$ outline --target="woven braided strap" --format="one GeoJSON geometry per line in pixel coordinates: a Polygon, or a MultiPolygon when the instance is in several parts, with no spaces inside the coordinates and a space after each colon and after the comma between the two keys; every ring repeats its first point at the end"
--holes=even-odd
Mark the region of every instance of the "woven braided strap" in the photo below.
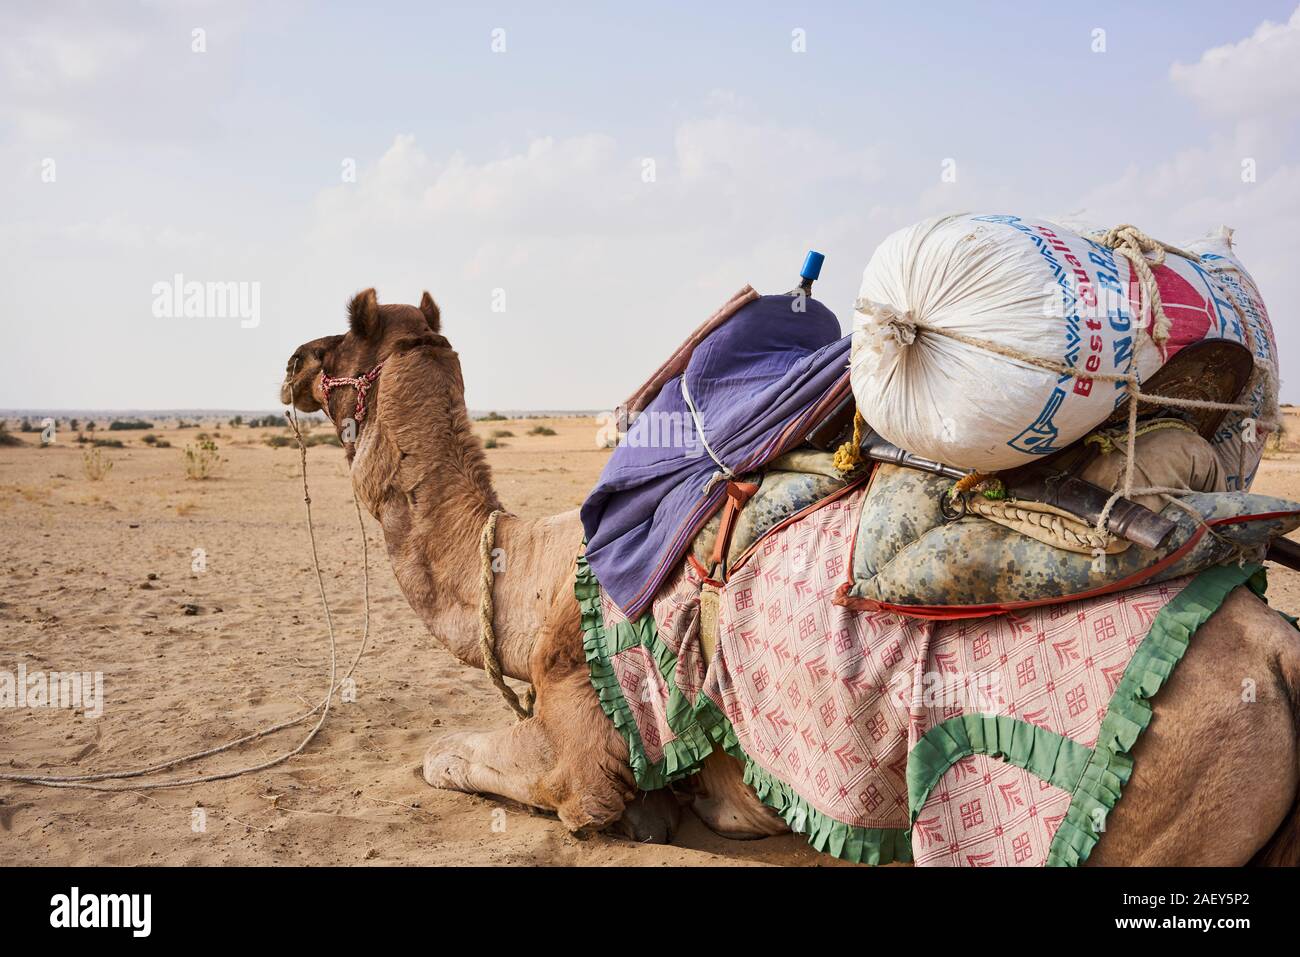
{"type": "Polygon", "coordinates": [[[967,502],[967,511],[1014,530],[1045,544],[1066,550],[1086,554],[1094,554],[1099,550],[1107,554],[1116,554],[1127,549],[1130,543],[1107,533],[1099,533],[1091,526],[1080,521],[1069,513],[1044,503],[1025,501],[991,501],[978,496],[970,496],[967,502]]]}

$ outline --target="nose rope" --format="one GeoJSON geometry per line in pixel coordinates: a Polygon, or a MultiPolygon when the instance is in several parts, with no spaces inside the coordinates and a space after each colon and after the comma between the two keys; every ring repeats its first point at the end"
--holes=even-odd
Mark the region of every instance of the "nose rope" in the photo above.
{"type": "Polygon", "coordinates": [[[366,398],[369,388],[377,379],[384,364],[383,360],[370,371],[360,376],[352,377],[329,377],[322,369],[321,376],[321,387],[327,404],[331,390],[343,386],[351,386],[355,388],[357,393],[357,399],[352,417],[355,422],[359,423],[364,420],[366,409],[366,398]]]}

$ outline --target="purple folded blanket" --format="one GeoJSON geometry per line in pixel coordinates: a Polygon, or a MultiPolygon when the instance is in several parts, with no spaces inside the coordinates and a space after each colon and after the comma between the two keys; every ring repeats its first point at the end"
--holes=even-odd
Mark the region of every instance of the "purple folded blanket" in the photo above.
{"type": "Polygon", "coordinates": [[[747,303],[695,347],[683,373],[667,380],[655,398],[634,418],[582,508],[581,516],[588,543],[586,557],[600,584],[626,615],[634,618],[644,611],[669,571],[677,566],[695,535],[725,499],[725,478],[752,470],[801,443],[805,434],[848,390],[849,337],[843,336],[834,313],[814,300],[774,294],[747,303]]]}

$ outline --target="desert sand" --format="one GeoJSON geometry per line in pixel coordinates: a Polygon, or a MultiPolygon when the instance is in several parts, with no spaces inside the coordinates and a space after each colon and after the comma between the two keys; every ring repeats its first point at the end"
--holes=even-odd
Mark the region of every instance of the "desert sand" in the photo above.
{"type": "MultiPolygon", "coordinates": [[[[203,422],[225,461],[214,479],[186,479],[183,448],[196,441],[197,430],[154,429],[171,448],[150,447],[139,432],[113,433],[126,447],[100,450],[114,468],[99,482],[86,477],[82,448],[63,432],[52,446],[0,446],[0,516],[7,544],[0,558],[0,670],[104,672],[104,711],[98,718],[62,708],[0,708],[0,770],[80,773],[136,766],[208,747],[301,713],[322,698],[328,682],[328,646],[303,517],[298,450],[264,443],[282,430],[245,428],[203,422]]],[[[376,526],[367,516],[371,559],[372,641],[356,673],[355,702],[338,703],[306,752],[268,771],[186,789],[107,794],[0,783],[0,845],[7,863],[60,865],[455,864],[618,865],[835,864],[794,834],[745,843],[716,837],[687,811],[674,847],[639,845],[611,835],[573,837],[556,819],[506,801],[430,789],[418,774],[426,743],[440,730],[504,726],[514,718],[484,675],[457,662],[428,636],[396,587],[376,526]]],[[[597,422],[583,417],[476,423],[481,437],[508,430],[487,453],[503,503],[518,515],[539,516],[578,506],[610,454],[596,444],[597,422]],[[552,437],[525,434],[538,424],[556,430],[552,437]]],[[[322,444],[308,451],[314,516],[343,668],[357,650],[362,622],[360,543],[343,452],[322,444]]],[[[306,724],[181,771],[213,771],[264,761],[298,744],[306,724]]],[[[1265,462],[1255,486],[1257,492],[1300,499],[1300,454],[1285,449],[1265,462]]],[[[1280,609],[1300,613],[1300,574],[1273,568],[1269,598],[1280,609]]]]}

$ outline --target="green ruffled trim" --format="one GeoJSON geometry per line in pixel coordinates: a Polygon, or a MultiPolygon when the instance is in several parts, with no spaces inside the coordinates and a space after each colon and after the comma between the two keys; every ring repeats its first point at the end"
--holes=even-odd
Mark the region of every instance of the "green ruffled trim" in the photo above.
{"type": "MultiPolygon", "coordinates": [[[[1020,719],[1000,715],[968,714],[949,719],[930,729],[909,753],[907,775],[910,822],[914,823],[934,786],[955,762],[974,753],[1001,758],[1072,794],[1070,807],[1048,850],[1048,865],[1076,865],[1085,860],[1101,836],[1090,824],[1101,821],[1117,802],[1134,766],[1129,752],[1152,718],[1150,702],[1185,652],[1192,634],[1217,610],[1230,591],[1244,582],[1262,596],[1267,582],[1261,565],[1217,566],[1202,572],[1160,611],[1113,693],[1094,749],[1020,719]]],[[[730,722],[712,700],[701,692],[692,704],[675,685],[676,654],[659,638],[652,614],[607,628],[603,620],[598,584],[584,556],[578,556],[574,592],[581,608],[585,654],[592,683],[604,710],[628,744],[630,764],[640,789],[654,790],[696,772],[717,745],[744,763],[744,782],[797,833],[805,834],[815,849],[856,863],[881,864],[913,861],[910,828],[866,828],[839,821],[813,807],[788,784],[757,765],[743,749],[730,722]],[[663,760],[651,762],[610,661],[613,655],[639,645],[651,654],[669,691],[666,720],[677,739],[665,744],[663,760]]]]}
{"type": "Polygon", "coordinates": [[[814,849],[854,862],[876,864],[911,861],[910,831],[906,828],[866,828],[835,820],[809,804],[790,787],[758,766],[744,751],[728,718],[702,691],[691,704],[677,686],[675,676],[677,657],[659,637],[651,612],[632,622],[619,622],[608,628],[603,620],[598,583],[584,556],[578,557],[574,591],[581,610],[585,652],[590,677],[602,707],[629,746],[629,762],[639,788],[650,791],[694,773],[717,746],[744,763],[744,781],[754,789],[760,800],[779,814],[796,833],[805,833],[814,849]],[[662,761],[651,761],[610,661],[613,655],[639,645],[651,653],[670,692],[665,715],[677,740],[666,743],[662,761]]]}
{"type": "Polygon", "coordinates": [[[655,790],[694,773],[713,750],[714,738],[697,722],[694,710],[676,685],[675,673],[677,657],[659,637],[652,613],[646,613],[634,622],[621,621],[608,629],[604,623],[598,583],[584,556],[578,556],[574,592],[581,610],[585,657],[589,668],[589,676],[602,707],[628,745],[630,765],[638,787],[644,790],[655,790]],[[666,713],[668,724],[675,737],[663,745],[663,759],[651,761],[611,663],[613,655],[636,646],[644,647],[652,656],[669,691],[666,713]]]}
{"type": "Polygon", "coordinates": [[[1130,751],[1152,718],[1151,698],[1159,691],[1187,650],[1192,635],[1215,612],[1233,589],[1244,583],[1262,595],[1267,581],[1260,565],[1214,567],[1202,572],[1158,613],[1149,632],[1135,652],[1109,702],[1095,748],[1089,748],[1049,730],[1009,716],[976,714],[956,716],[930,729],[909,753],[907,776],[911,820],[914,824],[933,787],[955,762],[973,753],[999,757],[1072,794],[1071,803],[1048,851],[1047,865],[1073,866],[1085,861],[1103,832],[1105,815],[1114,807],[1133,771],[1130,751]]]}
{"type": "Polygon", "coordinates": [[[908,863],[913,861],[910,828],[867,828],[839,821],[813,807],[787,783],[771,775],[742,753],[745,761],[744,783],[752,787],[760,799],[779,814],[795,833],[806,834],[810,845],[817,850],[851,862],[878,865],[897,862],[908,863]]]}
{"type": "Polygon", "coordinates": [[[762,768],[743,750],[730,722],[713,701],[701,692],[695,706],[702,726],[726,752],[744,764],[743,782],[752,787],[759,799],[781,816],[794,833],[804,834],[814,849],[851,862],[877,865],[893,863],[910,863],[912,859],[910,828],[868,828],[837,820],[811,805],[791,787],[762,768]]]}
{"type": "Polygon", "coordinates": [[[907,770],[910,820],[914,825],[933,787],[954,763],[970,755],[987,755],[1005,760],[1064,790],[1072,791],[1080,780],[1093,752],[1084,745],[1044,728],[1011,716],[974,713],[959,715],[932,727],[918,741],[909,754],[907,770]]]}
{"type": "Polygon", "coordinates": [[[1263,569],[1259,564],[1215,566],[1200,573],[1159,612],[1149,632],[1134,654],[1111,698],[1099,732],[1097,744],[1073,792],[1070,807],[1049,848],[1047,864],[1073,866],[1085,861],[1104,832],[1105,817],[1118,801],[1132,773],[1133,761],[1129,753],[1153,716],[1150,701],[1168,679],[1186,651],[1192,635],[1215,612],[1233,589],[1244,583],[1261,593],[1264,586],[1263,569]]]}

